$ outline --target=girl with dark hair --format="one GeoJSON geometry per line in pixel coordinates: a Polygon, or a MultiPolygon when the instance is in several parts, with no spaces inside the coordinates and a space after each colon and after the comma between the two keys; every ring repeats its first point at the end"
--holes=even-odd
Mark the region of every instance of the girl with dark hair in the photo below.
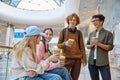
{"type": "MultiPolygon", "coordinates": [[[[37,46],[37,63],[39,63],[39,62],[47,59],[49,55],[49,44],[48,44],[51,40],[53,36],[53,32],[52,28],[45,28],[43,32],[47,35],[44,37],[42,37],[42,39],[37,46]]],[[[49,66],[46,70],[47,73],[51,73],[60,75],[61,76],[63,80],[72,80],[72,79],[67,70],[64,66],[65,62],[64,64],[64,61],[59,61],[56,63],[52,63],[54,62],[49,63],[49,66]]]]}

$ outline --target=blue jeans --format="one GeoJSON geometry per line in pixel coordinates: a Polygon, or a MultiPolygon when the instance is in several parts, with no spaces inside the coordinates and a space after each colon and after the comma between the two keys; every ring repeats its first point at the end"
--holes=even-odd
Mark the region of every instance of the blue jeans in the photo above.
{"type": "Polygon", "coordinates": [[[45,73],[41,75],[40,75],[42,79],[43,77],[43,80],[62,80],[62,78],[60,76],[56,74],[50,73],[45,72],[45,73]]]}
{"type": "MultiPolygon", "coordinates": [[[[26,80],[62,80],[62,79],[59,75],[45,72],[44,74],[39,74],[35,77],[29,77],[27,76],[23,79],[26,80]]],[[[15,80],[21,80],[19,78],[15,80]]]]}
{"type": "Polygon", "coordinates": [[[27,76],[26,78],[25,76],[25,80],[43,80],[40,76],[32,77],[27,76]]]}
{"type": "Polygon", "coordinates": [[[72,78],[65,67],[60,67],[62,68],[56,68],[52,70],[46,71],[47,73],[51,73],[59,75],[62,77],[62,80],[74,80],[72,78]]]}
{"type": "Polygon", "coordinates": [[[97,66],[96,67],[95,62],[94,60],[94,65],[89,64],[88,66],[91,78],[91,80],[100,80],[99,77],[99,71],[100,71],[102,78],[102,80],[111,80],[110,68],[109,65],[101,66],[97,66]]]}

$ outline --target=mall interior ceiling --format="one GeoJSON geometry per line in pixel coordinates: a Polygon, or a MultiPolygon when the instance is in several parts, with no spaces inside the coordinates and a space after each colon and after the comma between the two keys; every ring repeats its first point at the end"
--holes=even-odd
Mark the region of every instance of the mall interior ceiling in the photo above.
{"type": "MultiPolygon", "coordinates": [[[[86,30],[88,28],[90,21],[91,16],[97,13],[100,13],[105,15],[106,19],[105,24],[103,24],[107,27],[105,28],[111,29],[115,24],[119,22],[119,20],[120,16],[118,14],[120,13],[120,9],[119,6],[120,0],[80,0],[79,11],[80,18],[81,20],[81,24],[79,26],[80,28],[86,30]]],[[[28,25],[23,24],[25,25],[21,24],[13,23],[9,23],[0,19],[0,29],[1,27],[2,26],[6,27],[10,24],[11,24],[16,28],[24,28],[28,25]]],[[[40,28],[48,27],[52,27],[56,30],[54,31],[57,32],[64,27],[64,21],[63,23],[51,25],[40,25],[39,24],[40,28]]]]}
{"type": "MultiPolygon", "coordinates": [[[[98,7],[101,3],[99,2],[102,0],[80,0],[79,13],[81,20],[81,26],[84,25],[83,26],[87,23],[88,24],[90,17],[94,14],[96,14],[98,7]],[[83,23],[84,24],[82,24],[82,23],[83,23]]],[[[21,25],[23,26],[27,26],[25,25],[19,24],[15,24],[14,22],[14,24],[17,28],[21,28],[21,25]]],[[[0,24],[8,25],[6,23],[8,22],[2,21],[0,19],[0,24]]],[[[57,24],[58,25],[62,25],[65,23],[60,23],[62,24],[57,24]]],[[[48,25],[50,26],[51,26],[53,25],[48,25]]],[[[13,23],[9,23],[12,24],[13,24],[13,23]]],[[[43,25],[46,26],[47,26],[47,25],[43,25]]],[[[54,25],[56,26],[56,24],[54,25]]]]}
{"type": "MultiPolygon", "coordinates": [[[[107,7],[112,7],[114,5],[113,2],[118,1],[120,0],[80,0],[79,12],[81,19],[81,24],[85,22],[86,24],[88,20],[89,22],[89,20],[93,14],[99,13],[98,12],[98,10],[102,12],[103,11],[105,10],[107,13],[106,9],[107,11],[107,7]],[[102,11],[102,9],[103,9],[103,10],[102,11]]],[[[4,23],[4,21],[0,21],[0,23],[4,23]]],[[[18,24],[13,24],[16,25],[18,24]]],[[[7,1],[9,0],[5,0],[7,1]]],[[[12,0],[14,1],[16,0],[12,0]]],[[[10,24],[12,24],[11,22],[10,24]]],[[[21,25],[20,23],[19,25],[21,25]]],[[[1,0],[1,1],[2,1],[3,0],[1,0]]],[[[112,10],[112,9],[111,8],[111,10],[112,10]]],[[[108,12],[109,12],[109,11],[108,10],[108,12]]]]}

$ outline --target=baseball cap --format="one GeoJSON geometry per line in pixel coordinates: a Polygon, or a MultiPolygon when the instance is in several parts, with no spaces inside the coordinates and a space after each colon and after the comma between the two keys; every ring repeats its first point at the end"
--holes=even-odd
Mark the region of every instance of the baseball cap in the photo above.
{"type": "Polygon", "coordinates": [[[37,26],[28,26],[25,31],[25,36],[36,36],[34,35],[46,36],[46,34],[41,31],[37,26]]]}

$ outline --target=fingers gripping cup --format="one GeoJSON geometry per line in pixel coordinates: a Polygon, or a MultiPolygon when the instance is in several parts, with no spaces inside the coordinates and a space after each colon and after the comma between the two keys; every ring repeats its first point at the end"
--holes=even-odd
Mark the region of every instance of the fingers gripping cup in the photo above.
{"type": "Polygon", "coordinates": [[[74,39],[69,39],[68,42],[69,47],[72,46],[72,45],[74,41],[74,39]]]}
{"type": "MultiPolygon", "coordinates": [[[[53,48],[53,55],[60,56],[61,49],[56,47],[57,48],[53,48]]],[[[52,63],[57,63],[59,61],[55,61],[52,63]]]]}
{"type": "Polygon", "coordinates": [[[92,45],[94,45],[97,38],[98,37],[92,37],[91,40],[92,45]]]}

